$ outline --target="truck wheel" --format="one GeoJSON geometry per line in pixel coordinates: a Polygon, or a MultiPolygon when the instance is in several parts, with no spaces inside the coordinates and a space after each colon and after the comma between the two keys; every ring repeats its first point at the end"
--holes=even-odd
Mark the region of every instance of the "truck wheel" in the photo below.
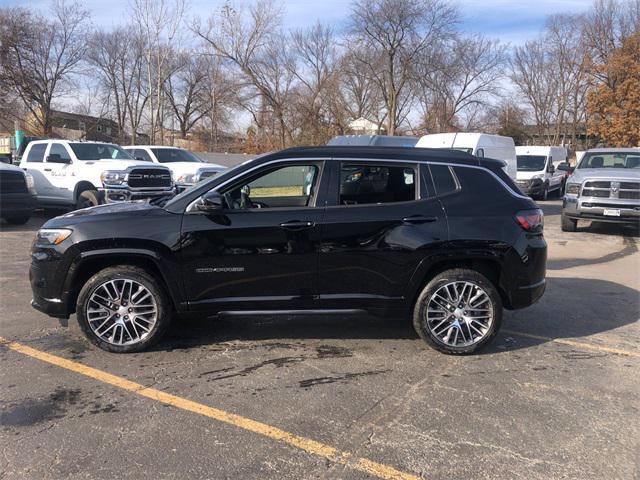
{"type": "Polygon", "coordinates": [[[539,198],[540,200],[544,201],[548,200],[549,192],[549,188],[548,184],[545,184],[539,198]]]}
{"type": "Polygon", "coordinates": [[[155,343],[161,338],[170,322],[172,311],[168,297],[163,287],[143,269],[127,265],[121,265],[104,269],[92,276],[83,287],[78,297],[76,311],[79,324],[87,338],[98,347],[110,352],[125,353],[142,351],[155,343]]]}
{"type": "Polygon", "coordinates": [[[565,232],[575,232],[577,229],[577,220],[572,219],[562,214],[561,217],[561,230],[565,232]]]}
{"type": "Polygon", "coordinates": [[[80,193],[77,200],[76,205],[76,209],[81,209],[93,206],[100,205],[99,193],[95,190],[85,190],[80,193]]]}
{"type": "Polygon", "coordinates": [[[453,269],[441,273],[435,277],[424,287],[414,306],[413,321],[416,332],[430,346],[444,353],[451,354],[469,354],[475,352],[490,342],[496,335],[501,325],[503,310],[501,298],[495,286],[483,275],[476,271],[468,269],[453,269]]]}
{"type": "Polygon", "coordinates": [[[31,215],[29,214],[24,214],[20,215],[8,215],[3,217],[7,223],[14,225],[22,225],[26,223],[29,219],[31,215]]]}

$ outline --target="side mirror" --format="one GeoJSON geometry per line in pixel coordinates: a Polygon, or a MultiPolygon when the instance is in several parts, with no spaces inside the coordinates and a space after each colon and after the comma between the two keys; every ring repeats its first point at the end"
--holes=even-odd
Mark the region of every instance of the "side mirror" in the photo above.
{"type": "Polygon", "coordinates": [[[476,151],[476,156],[480,158],[484,158],[485,154],[484,153],[484,149],[482,148],[478,148],[476,151]]]}
{"type": "Polygon", "coordinates": [[[555,172],[555,167],[551,162],[549,165],[548,172],[552,174],[555,172]]]}
{"type": "Polygon", "coordinates": [[[64,159],[58,154],[50,154],[49,156],[48,154],[46,161],[49,163],[59,163],[66,164],[71,163],[70,159],[64,159]]]}
{"type": "Polygon", "coordinates": [[[223,201],[223,197],[216,191],[209,191],[202,196],[200,200],[197,204],[197,210],[204,212],[211,212],[223,209],[224,202],[223,201]]]}

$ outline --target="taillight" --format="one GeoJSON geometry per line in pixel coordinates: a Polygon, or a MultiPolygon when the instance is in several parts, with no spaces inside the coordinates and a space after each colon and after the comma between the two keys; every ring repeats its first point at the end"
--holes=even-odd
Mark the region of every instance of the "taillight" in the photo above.
{"type": "Polygon", "coordinates": [[[520,211],[515,215],[516,222],[520,225],[522,229],[528,232],[540,232],[543,230],[544,222],[544,216],[542,210],[538,209],[534,209],[530,210],[526,210],[520,211]]]}

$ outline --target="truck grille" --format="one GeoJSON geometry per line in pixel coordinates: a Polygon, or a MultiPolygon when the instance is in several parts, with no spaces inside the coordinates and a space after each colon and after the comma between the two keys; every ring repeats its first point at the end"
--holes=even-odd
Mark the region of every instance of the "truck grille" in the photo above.
{"type": "Polygon", "coordinates": [[[598,181],[586,181],[582,190],[582,195],[586,197],[630,199],[640,199],[640,182],[598,181]]]}
{"type": "Polygon", "coordinates": [[[130,188],[167,188],[171,186],[171,174],[167,171],[156,169],[148,169],[140,168],[138,169],[132,169],[128,177],[128,183],[130,188]]]}
{"type": "Polygon", "coordinates": [[[28,193],[25,177],[21,172],[4,171],[0,171],[0,192],[4,194],[15,193],[28,193]]]}

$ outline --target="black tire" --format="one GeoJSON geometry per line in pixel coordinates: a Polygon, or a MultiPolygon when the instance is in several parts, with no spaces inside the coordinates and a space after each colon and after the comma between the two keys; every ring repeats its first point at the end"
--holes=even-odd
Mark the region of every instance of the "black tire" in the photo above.
{"type": "Polygon", "coordinates": [[[78,196],[75,209],[81,209],[94,206],[101,204],[99,194],[97,190],[83,190],[78,196]]]}
{"type": "Polygon", "coordinates": [[[19,215],[8,215],[3,217],[7,223],[14,225],[22,225],[26,223],[30,219],[31,215],[32,214],[23,214],[19,215]]]}
{"type": "Polygon", "coordinates": [[[429,281],[420,294],[414,306],[413,319],[414,328],[418,334],[428,345],[437,350],[447,354],[462,355],[474,353],[490,343],[498,332],[502,322],[503,308],[501,297],[493,283],[480,273],[470,269],[453,269],[442,272],[429,281]],[[483,337],[475,343],[467,346],[454,346],[448,345],[439,339],[428,326],[425,315],[429,300],[435,294],[438,289],[447,284],[455,281],[462,281],[474,284],[481,288],[487,295],[490,301],[493,320],[483,337]]]}
{"type": "Polygon", "coordinates": [[[576,232],[577,228],[577,220],[569,218],[563,214],[561,216],[561,230],[565,232],[576,232]]]}
{"type": "Polygon", "coordinates": [[[540,195],[539,196],[539,200],[544,201],[548,200],[549,192],[549,188],[548,184],[545,183],[543,187],[543,189],[540,195]]]}
{"type": "Polygon", "coordinates": [[[93,344],[106,351],[117,353],[127,353],[143,351],[159,341],[167,330],[173,316],[173,310],[168,296],[161,284],[143,269],[128,265],[120,265],[104,269],[93,275],[83,286],[77,299],[76,312],[79,325],[85,335],[93,344]],[[137,282],[146,288],[152,295],[157,307],[157,320],[147,335],[136,343],[124,345],[116,345],[100,338],[90,327],[86,312],[91,295],[104,283],[115,279],[125,279],[137,282]]]}
{"type": "Polygon", "coordinates": [[[566,183],[565,181],[562,181],[558,190],[557,189],[557,194],[558,198],[562,198],[564,196],[566,183]]]}

